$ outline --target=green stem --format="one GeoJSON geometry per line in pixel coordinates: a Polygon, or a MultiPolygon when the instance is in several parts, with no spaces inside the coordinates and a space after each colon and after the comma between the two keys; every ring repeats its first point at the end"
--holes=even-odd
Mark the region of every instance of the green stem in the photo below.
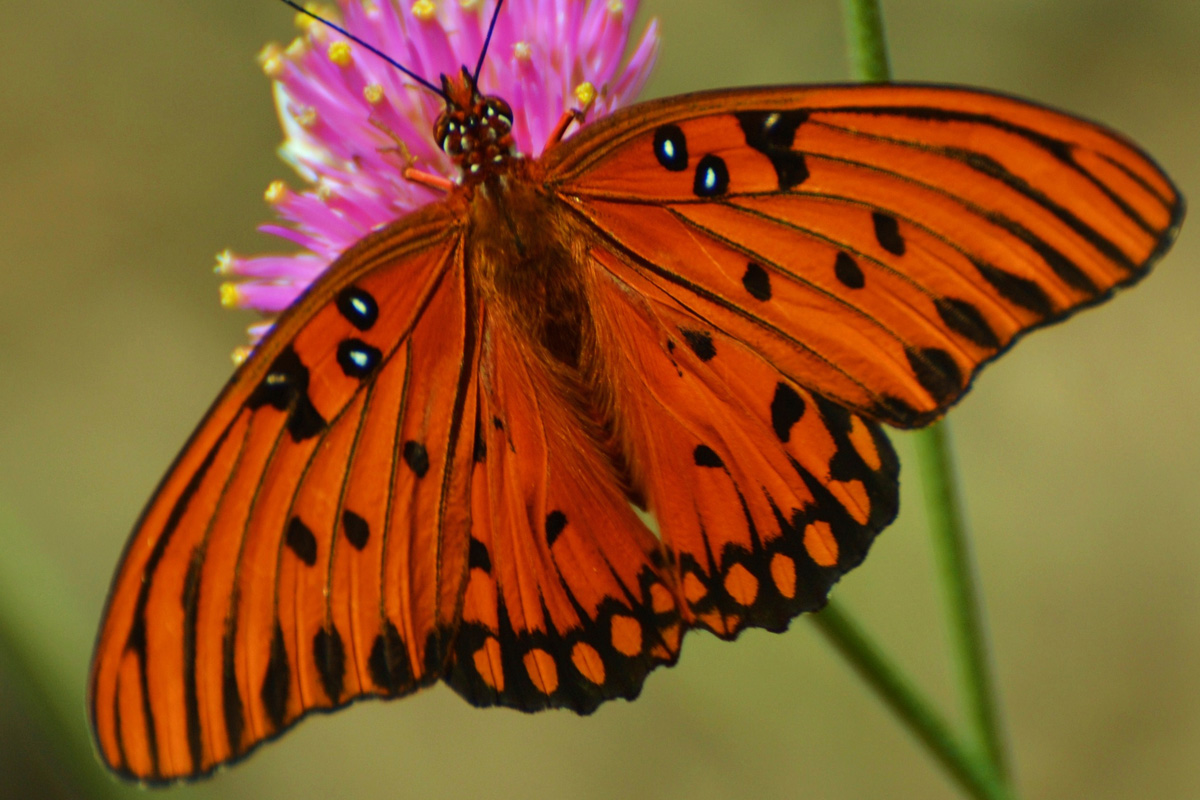
{"type": "Polygon", "coordinates": [[[973,797],[979,800],[1012,800],[1008,788],[986,761],[963,745],[931,703],[868,636],[864,630],[832,599],[824,610],[812,617],[818,628],[896,715],[903,721],[954,779],[973,797]]]}
{"type": "Polygon", "coordinates": [[[852,63],[852,73],[857,80],[868,82],[888,82],[891,78],[881,11],[877,0],[842,0],[848,50],[852,63]]]}
{"type": "MultiPolygon", "coordinates": [[[[944,426],[943,422],[917,433],[916,440],[926,499],[927,513],[949,618],[951,640],[964,703],[976,750],[987,758],[992,773],[1006,786],[1009,780],[1008,762],[996,704],[981,607],[944,426]]],[[[891,79],[879,0],[843,0],[849,51],[855,77],[862,81],[885,82],[891,79]]],[[[915,729],[914,718],[901,715],[915,729]]],[[[918,730],[927,745],[932,741],[918,730]]]]}
{"type": "Polygon", "coordinates": [[[954,653],[962,697],[976,746],[982,749],[991,762],[996,773],[1007,780],[1009,775],[1008,761],[996,703],[983,614],[950,451],[946,422],[940,422],[914,435],[925,498],[926,512],[944,595],[952,647],[954,653]]]}

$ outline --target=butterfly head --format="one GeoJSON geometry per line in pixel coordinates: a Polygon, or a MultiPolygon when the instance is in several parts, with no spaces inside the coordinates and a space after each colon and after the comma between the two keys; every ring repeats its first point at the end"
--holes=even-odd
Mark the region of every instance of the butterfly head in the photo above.
{"type": "Polygon", "coordinates": [[[482,95],[465,66],[459,76],[453,79],[442,75],[443,95],[446,100],[446,108],[439,116],[434,127],[434,136],[438,146],[458,164],[467,179],[481,178],[511,159],[519,156],[512,133],[513,113],[509,104],[499,97],[482,95]]]}

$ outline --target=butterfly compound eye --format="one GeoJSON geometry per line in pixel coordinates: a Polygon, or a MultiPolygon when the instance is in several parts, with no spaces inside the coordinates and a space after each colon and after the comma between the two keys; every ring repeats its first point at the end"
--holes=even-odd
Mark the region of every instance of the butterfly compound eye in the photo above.
{"type": "Polygon", "coordinates": [[[434,140],[441,149],[445,152],[447,145],[447,137],[449,133],[449,119],[447,113],[442,113],[435,122],[434,131],[434,140]]]}
{"type": "Polygon", "coordinates": [[[489,119],[493,119],[498,118],[504,121],[508,127],[511,127],[513,122],[513,113],[509,104],[502,99],[495,97],[489,97],[486,101],[484,112],[489,119]]]}

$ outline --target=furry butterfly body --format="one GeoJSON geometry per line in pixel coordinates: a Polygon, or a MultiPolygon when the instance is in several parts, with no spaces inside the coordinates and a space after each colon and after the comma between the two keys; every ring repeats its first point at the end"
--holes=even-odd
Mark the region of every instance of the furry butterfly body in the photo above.
{"type": "Polygon", "coordinates": [[[591,711],[606,699],[636,696],[649,670],[676,661],[684,632],[699,627],[729,639],[749,625],[780,631],[799,613],[821,607],[833,582],[858,563],[897,510],[898,463],[879,424],[913,427],[935,420],[963,395],[977,371],[1021,336],[1138,280],[1169,244],[1183,214],[1180,196],[1153,162],[1117,134],[1051,110],[981,91],[929,86],[790,87],[720,91],[654,101],[620,110],[530,159],[481,144],[488,104],[465,79],[455,86],[454,129],[439,127],[437,139],[469,169],[446,197],[361,240],[300,298],[234,376],[165,478],[139,521],[115,578],[92,667],[90,709],[100,751],[118,773],[149,782],[200,775],[249,751],[307,714],[367,695],[401,696],[442,678],[473,704],[591,711]]]}

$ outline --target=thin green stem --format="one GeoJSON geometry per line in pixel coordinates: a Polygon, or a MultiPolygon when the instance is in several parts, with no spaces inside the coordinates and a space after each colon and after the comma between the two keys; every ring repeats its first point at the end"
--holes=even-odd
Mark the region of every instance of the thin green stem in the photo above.
{"type": "MultiPolygon", "coordinates": [[[[953,653],[975,750],[986,759],[991,773],[1005,787],[1009,781],[1009,768],[993,687],[984,621],[944,425],[939,423],[915,435],[930,527],[948,614],[953,653]]],[[[849,52],[855,77],[862,81],[885,82],[891,79],[879,0],[843,0],[849,52]]],[[[917,727],[918,718],[902,713],[902,717],[932,749],[929,732],[917,727]]],[[[865,677],[872,679],[863,666],[858,667],[865,677]]],[[[944,751],[934,750],[945,764],[944,751]]],[[[889,701],[893,708],[900,709],[896,703],[889,701]]]]}
{"type": "Polygon", "coordinates": [[[851,59],[852,73],[857,80],[868,82],[885,82],[890,80],[891,76],[880,6],[876,0],[842,0],[848,51],[851,59]]]}
{"type": "Polygon", "coordinates": [[[861,626],[832,599],[824,610],[812,617],[818,628],[884,702],[909,728],[962,788],[978,800],[1012,800],[1008,788],[984,759],[963,745],[932,704],[869,637],[861,626]]]}
{"type": "Polygon", "coordinates": [[[1009,776],[1008,760],[996,701],[985,626],[975,571],[971,556],[948,439],[947,423],[941,422],[917,433],[914,437],[925,498],[926,512],[948,616],[949,630],[965,710],[975,743],[988,757],[996,773],[1007,780],[1009,776]]]}

